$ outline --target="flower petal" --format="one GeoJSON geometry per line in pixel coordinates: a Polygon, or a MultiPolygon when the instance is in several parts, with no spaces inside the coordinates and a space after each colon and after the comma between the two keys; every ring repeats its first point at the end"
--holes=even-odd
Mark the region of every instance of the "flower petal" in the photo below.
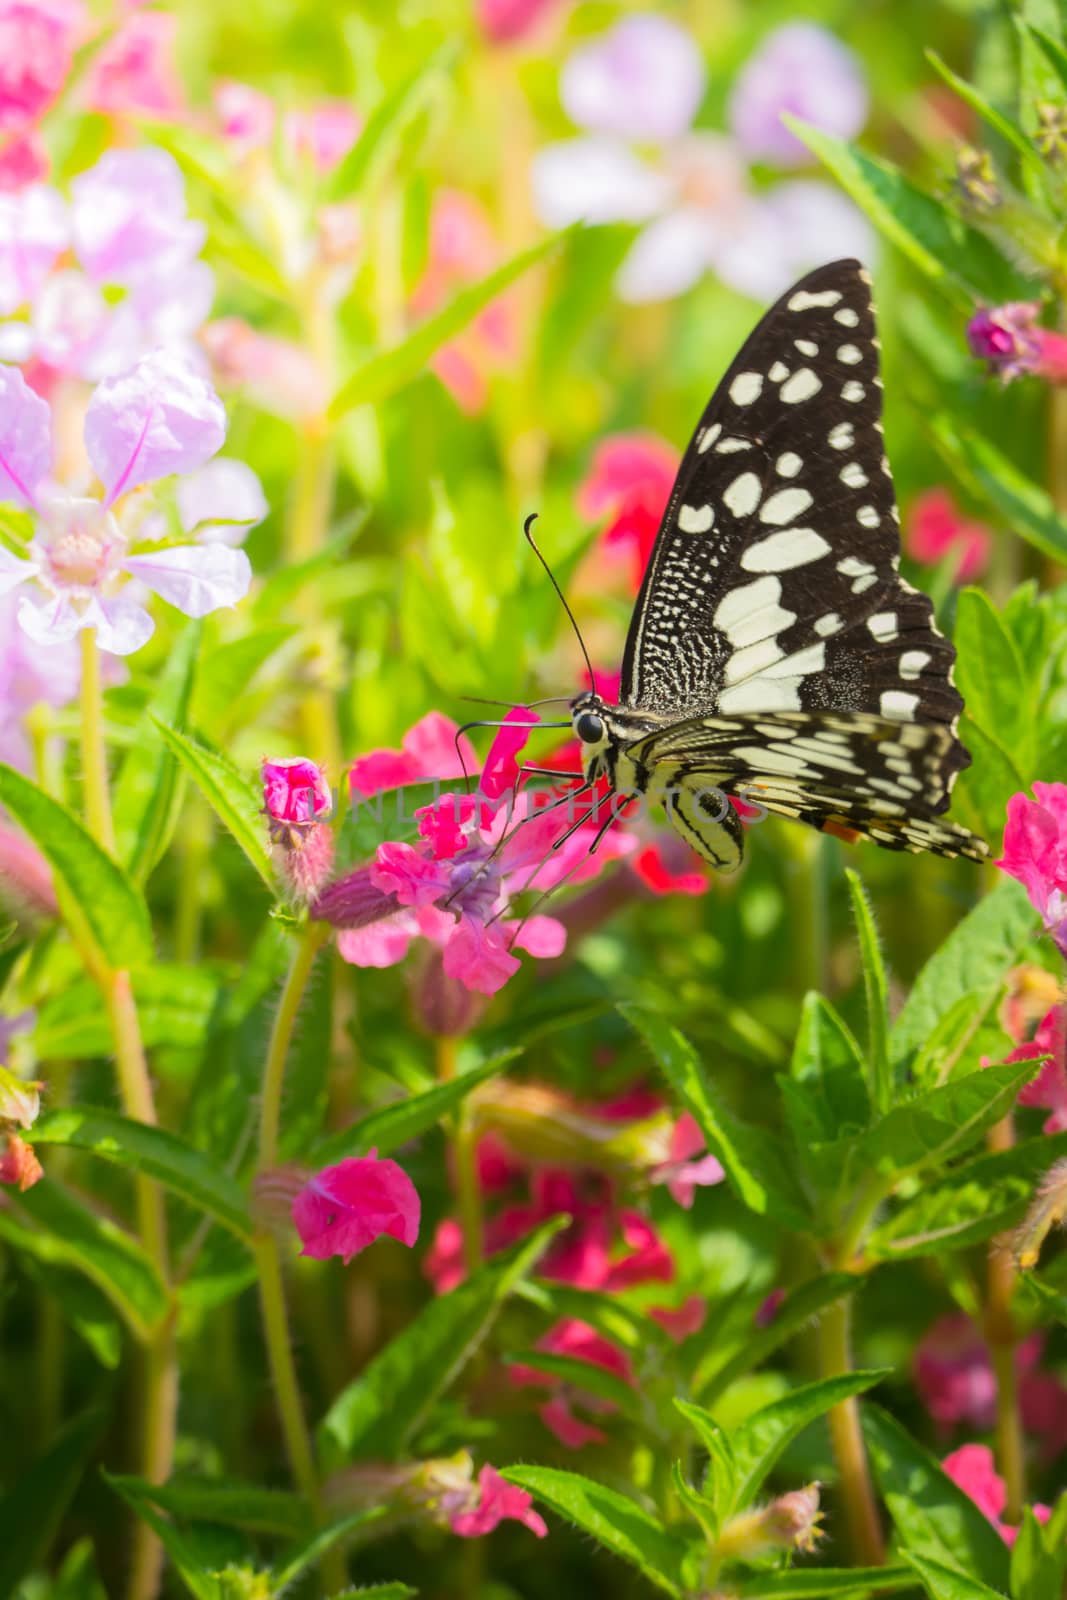
{"type": "Polygon", "coordinates": [[[175,158],[160,148],[109,150],[95,165],[72,181],[72,219],[75,249],[82,265],[96,281],[129,285],[145,280],[164,281],[198,255],[207,230],[187,216],[184,179],[175,158]]]}
{"type": "Polygon", "coordinates": [[[20,628],[34,643],[42,645],[58,644],[72,639],[84,624],[68,597],[59,595],[44,603],[38,602],[23,594],[19,599],[17,619],[20,628]]]}
{"type": "Polygon", "coordinates": [[[672,182],[642,162],[626,145],[609,138],[580,138],[544,146],[534,157],[531,170],[535,208],[542,222],[557,228],[581,221],[591,224],[644,221],[656,215],[669,203],[673,190],[672,182]]]}
{"type": "Polygon", "coordinates": [[[126,656],[138,651],[154,633],[155,624],[148,611],[129,595],[123,594],[109,599],[94,599],[87,608],[81,621],[81,626],[95,626],[97,633],[97,641],[101,649],[113,655],[126,656]]]}
{"type": "Polygon", "coordinates": [[[706,77],[703,59],[695,41],[685,29],[664,17],[646,12],[629,17],[572,54],[562,70],[559,95],[568,114],[575,123],[594,132],[614,135],[637,142],[669,142],[687,131],[703,97],[706,77]]]}
{"type": "Polygon", "coordinates": [[[45,185],[33,184],[14,193],[0,193],[0,314],[8,316],[33,300],[56,261],[69,244],[69,227],[65,204],[57,191],[45,185]]]}
{"type": "Polygon", "coordinates": [[[446,976],[457,979],[467,988],[476,992],[491,995],[499,991],[520,968],[519,960],[511,955],[498,928],[489,928],[471,917],[462,916],[457,924],[444,950],[443,967],[446,976]]]}
{"type": "Polygon", "coordinates": [[[780,120],[786,111],[824,131],[849,139],[860,132],[867,118],[868,91],[858,59],[829,31],[813,23],[789,23],[772,31],[736,77],[729,107],[730,123],[748,158],[792,165],[811,161],[810,151],[780,120]]]}
{"type": "Polygon", "coordinates": [[[566,927],[554,917],[534,914],[524,919],[510,943],[510,948],[522,949],[537,957],[552,959],[559,956],[565,948],[567,937],[566,927]]]}
{"type": "Polygon", "coordinates": [[[397,964],[403,960],[413,939],[419,935],[419,927],[411,913],[405,910],[360,928],[340,930],[337,935],[337,948],[343,960],[356,966],[383,969],[397,964]]]}
{"type": "Polygon", "coordinates": [[[22,374],[16,367],[0,365],[0,500],[24,509],[34,506],[37,488],[50,470],[52,459],[51,412],[46,402],[29,387],[22,374]]]}
{"type": "Polygon", "coordinates": [[[707,271],[711,249],[717,237],[717,228],[709,216],[694,208],[685,208],[657,218],[638,234],[622,263],[616,278],[616,288],[620,298],[629,303],[642,303],[671,298],[693,287],[707,271]]]}
{"type": "Polygon", "coordinates": [[[21,559],[13,554],[4,547],[0,545],[0,595],[6,594],[35,575],[39,569],[37,563],[21,559]]]}
{"type": "Polygon", "coordinates": [[[339,1254],[345,1263],[384,1233],[411,1247],[418,1238],[421,1206],[418,1194],[408,1175],[391,1159],[379,1159],[373,1149],[366,1157],[346,1159],[322,1171],[309,1181],[293,1201],[292,1216],[303,1245],[302,1255],[322,1260],[339,1254]]]}
{"type": "Polygon", "coordinates": [[[211,543],[203,545],[176,546],[153,553],[127,557],[125,568],[144,582],[156,593],[190,617],[201,617],[222,607],[234,605],[246,595],[251,581],[251,566],[245,551],[222,544],[211,543]]]}
{"type": "Polygon", "coordinates": [[[218,457],[180,481],[175,492],[182,528],[188,533],[196,532],[198,538],[229,544],[240,544],[249,529],[263,521],[269,510],[259,477],[246,463],[230,458],[218,457]]]}
{"type": "Polygon", "coordinates": [[[105,487],[107,505],[122,493],[163,476],[193,471],[214,456],[225,441],[226,413],[210,382],[197,373],[184,355],[160,349],[137,363],[129,372],[100,382],[89,404],[85,420],[85,439],[90,461],[105,487]]]}
{"type": "Polygon", "coordinates": [[[490,1465],[484,1465],[479,1473],[478,1484],[479,1495],[477,1505],[469,1509],[453,1514],[450,1525],[453,1532],[461,1537],[478,1537],[490,1533],[502,1520],[512,1519],[520,1522],[541,1538],[547,1535],[547,1524],[533,1508],[533,1500],[528,1492],[510,1484],[490,1465]]]}

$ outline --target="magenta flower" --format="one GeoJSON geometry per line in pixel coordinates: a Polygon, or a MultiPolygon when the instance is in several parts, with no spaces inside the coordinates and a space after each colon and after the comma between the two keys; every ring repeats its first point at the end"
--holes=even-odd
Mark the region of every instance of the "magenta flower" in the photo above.
{"type": "Polygon", "coordinates": [[[967,339],[972,353],[989,364],[989,370],[999,375],[1005,384],[1029,373],[1054,384],[1067,383],[1067,337],[1040,325],[1037,320],[1041,310],[1040,302],[1018,302],[978,310],[967,326],[967,339]]]}
{"type": "Polygon", "coordinates": [[[934,565],[954,554],[956,567],[955,577],[960,584],[974,581],[987,567],[992,550],[992,534],[984,524],[966,519],[959,511],[951,494],[945,488],[935,488],[921,492],[913,502],[906,523],[904,541],[908,554],[921,564],[934,565]]]}
{"type": "MultiPolygon", "coordinates": [[[[948,1456],[941,1463],[943,1471],[966,1494],[993,1525],[1007,1544],[1014,1545],[1019,1529],[1003,1523],[1000,1519],[1007,1501],[1006,1486],[996,1470],[992,1451],[986,1446],[969,1442],[948,1456]]],[[[1036,1504],[1031,1507],[1038,1522],[1046,1523],[1051,1515],[1051,1508],[1041,1504],[1036,1504]]]]}
{"type": "Polygon", "coordinates": [[[544,1538],[549,1530],[543,1519],[533,1508],[533,1500],[528,1492],[510,1484],[491,1465],[484,1465],[479,1472],[477,1503],[468,1509],[452,1512],[449,1521],[450,1529],[461,1537],[481,1537],[494,1530],[505,1519],[518,1521],[540,1538],[544,1538]]]}
{"type": "Polygon", "coordinates": [[[134,591],[122,585],[123,577],[135,578],[189,616],[202,616],[245,595],[252,573],[245,553],[220,544],[179,545],[132,553],[114,508],[128,493],[152,481],[201,467],[220,447],[225,436],[225,413],[210,384],[175,354],[161,350],[139,362],[131,371],[100,383],[88,404],[84,428],[86,452],[104,491],[100,500],[55,487],[50,480],[53,450],[49,405],[31,390],[16,367],[0,367],[0,500],[34,513],[35,531],[25,559],[0,548],[0,592],[31,585],[34,592],[21,594],[17,616],[19,626],[35,643],[63,643],[85,627],[96,628],[101,648],[118,656],[135,652],[150,638],[155,625],[134,591]]]}
{"type": "Polygon", "coordinates": [[[303,1245],[302,1254],[322,1261],[338,1254],[345,1264],[384,1233],[410,1247],[418,1240],[421,1207],[418,1194],[408,1175],[392,1160],[378,1158],[374,1148],[363,1158],[348,1158],[321,1171],[308,1181],[292,1202],[292,1217],[303,1245]]]}
{"type": "Polygon", "coordinates": [[[524,39],[536,28],[538,23],[557,8],[559,0],[477,0],[476,12],[479,26],[487,39],[494,44],[513,43],[524,39]]]}
{"type": "Polygon", "coordinates": [[[786,167],[811,161],[810,152],[781,121],[782,113],[792,114],[822,130],[847,139],[859,133],[867,120],[869,97],[860,62],[830,31],[813,23],[799,22],[782,25],[767,35],[739,73],[730,98],[729,117],[731,128],[747,158],[786,167]]]}
{"type": "Polygon", "coordinates": [[[683,1303],[676,1307],[650,1307],[648,1313],[667,1333],[674,1342],[680,1344],[702,1329],[707,1316],[707,1302],[699,1296],[688,1296],[683,1303]]]}
{"type": "Polygon", "coordinates": [[[725,1171],[715,1156],[706,1152],[706,1140],[691,1113],[685,1112],[675,1124],[671,1136],[669,1159],[654,1171],[652,1181],[656,1183],[666,1183],[672,1196],[679,1205],[688,1210],[692,1207],[696,1187],[714,1186],[725,1180],[725,1171]]]}
{"type": "Polygon", "coordinates": [[[57,190],[38,184],[0,198],[0,311],[26,314],[0,328],[0,358],[23,362],[33,357],[50,369],[90,380],[120,372],[160,345],[190,349],[190,339],[208,314],[215,290],[212,273],[198,258],[207,230],[187,216],[184,179],[176,161],[162,149],[110,150],[93,167],[73,180],[69,207],[57,190]],[[72,248],[78,265],[55,267],[67,249],[72,248]]]}
{"type": "Polygon", "coordinates": [[[1019,1105],[1048,1109],[1051,1114],[1043,1124],[1043,1131],[1049,1134],[1067,1131],[1067,1007],[1057,1006],[1048,1013],[1037,1028],[1033,1042],[1021,1046],[1012,1052],[1007,1060],[1024,1060],[1046,1055],[1050,1057],[1043,1065],[1036,1078],[1022,1088],[1018,1096],[1019,1105]]]}
{"type": "MultiPolygon", "coordinates": [[[[962,1423],[977,1429],[989,1428],[994,1421],[997,1388],[988,1348],[978,1328],[961,1312],[940,1317],[921,1339],[916,1351],[912,1372],[923,1403],[933,1420],[946,1428],[962,1423]]],[[[1055,1374],[1038,1370],[1043,1351],[1043,1337],[1036,1332],[1021,1341],[1014,1350],[1020,1406],[1026,1431],[1041,1439],[1047,1455],[1057,1454],[1067,1437],[1067,1391],[1055,1374]]]]}
{"type": "MultiPolygon", "coordinates": [[[[515,1364],[509,1368],[510,1381],[517,1386],[541,1386],[551,1391],[551,1398],[539,1407],[540,1419],[566,1448],[578,1449],[589,1443],[605,1443],[607,1438],[601,1429],[574,1413],[577,1406],[589,1416],[605,1416],[616,1410],[613,1403],[574,1387],[557,1374],[543,1372],[535,1367],[515,1364]]],[[[557,1324],[538,1343],[536,1348],[547,1353],[565,1355],[604,1369],[632,1387],[636,1381],[627,1355],[586,1323],[569,1317],[557,1324]]]]}
{"type": "Polygon", "coordinates": [[[1067,784],[1035,782],[1032,787],[1036,800],[1020,792],[1009,799],[1002,857],[995,864],[1023,884],[1033,905],[1062,953],[1067,957],[1067,784]]]}
{"type": "Polygon", "coordinates": [[[735,142],[719,134],[691,130],[692,119],[703,95],[704,65],[695,41],[675,24],[654,15],[631,16],[577,52],[564,69],[560,90],[571,117],[588,135],[544,147],[534,159],[532,174],[535,203],[542,220],[553,226],[625,222],[642,225],[615,279],[620,298],[630,302],[661,300],[685,292],[709,271],[740,292],[757,299],[772,298],[807,268],[835,254],[869,256],[873,236],[858,210],[833,187],[811,179],[756,193],[751,190],[744,155],[735,142]]]}
{"type": "Polygon", "coordinates": [[[332,810],[332,795],[323,770],[306,757],[264,759],[262,766],[264,810],[272,822],[300,825],[312,823],[332,810]]]}
{"type": "Polygon", "coordinates": [[[176,66],[177,15],[161,9],[135,9],[130,10],[113,36],[98,53],[87,75],[84,92],[86,101],[92,110],[119,117],[140,117],[175,118],[183,112],[184,97],[176,66]]]}
{"type": "Polygon", "coordinates": [[[346,101],[327,99],[310,108],[291,111],[283,119],[283,132],[294,159],[309,163],[318,175],[325,176],[335,169],[353,147],[362,127],[361,118],[346,101]]]}
{"type": "Polygon", "coordinates": [[[608,521],[601,538],[606,549],[622,548],[628,558],[632,591],[637,593],[677,472],[680,457],[676,448],[652,433],[622,433],[609,436],[596,446],[589,470],[578,489],[577,506],[580,515],[589,522],[608,521]]]}
{"type": "Polygon", "coordinates": [[[348,770],[349,782],[353,794],[370,797],[382,792],[425,781],[450,780],[478,772],[480,762],[468,738],[463,736],[456,742],[458,725],[438,712],[429,712],[403,736],[400,749],[379,749],[353,761],[348,770]]]}
{"type": "Polygon", "coordinates": [[[244,83],[229,79],[216,82],[213,91],[214,106],[222,136],[241,153],[265,147],[273,136],[276,120],[276,110],[273,100],[267,95],[244,83]]]}
{"type": "Polygon", "coordinates": [[[84,7],[76,0],[5,0],[0,7],[0,131],[22,132],[40,118],[59,94],[69,74],[73,53],[84,24],[84,7]]]}

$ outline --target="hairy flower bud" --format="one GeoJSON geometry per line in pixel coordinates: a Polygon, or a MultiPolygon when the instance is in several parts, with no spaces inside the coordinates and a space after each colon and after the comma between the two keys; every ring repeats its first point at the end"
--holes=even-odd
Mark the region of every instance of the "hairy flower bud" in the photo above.
{"type": "Polygon", "coordinates": [[[1063,105],[1055,102],[1039,102],[1035,107],[1038,120],[1038,127],[1033,136],[1036,147],[1041,156],[1051,164],[1056,165],[1061,164],[1067,156],[1067,114],[1063,105]]]}
{"type": "Polygon", "coordinates": [[[311,901],[326,882],[332,869],[334,852],[332,832],[322,824],[333,808],[331,791],[321,768],[307,758],[265,759],[262,763],[264,809],[278,869],[288,885],[293,898],[303,903],[311,901]]]}
{"type": "Polygon", "coordinates": [[[58,907],[50,868],[38,848],[22,835],[5,826],[0,826],[0,908],[5,916],[13,920],[21,932],[32,934],[44,923],[57,917],[58,907]]]}
{"type": "Polygon", "coordinates": [[[787,1493],[765,1506],[752,1508],[732,1518],[725,1524],[715,1545],[715,1553],[721,1559],[754,1560],[778,1550],[812,1551],[820,1534],[820,1487],[817,1482],[787,1493]]]}
{"type": "Polygon", "coordinates": [[[410,972],[409,991],[417,1024],[423,1032],[436,1037],[457,1037],[469,1033],[479,1022],[485,1011],[487,999],[446,974],[440,950],[433,946],[423,946],[410,972]]]}
{"type": "Polygon", "coordinates": [[[1034,1199],[1022,1222],[1015,1231],[1012,1240],[1013,1252],[1018,1268],[1025,1270],[1036,1266],[1043,1243],[1053,1227],[1067,1219],[1067,1160],[1061,1160],[1053,1165],[1046,1173],[1037,1189],[1034,1199]]]}
{"type": "Polygon", "coordinates": [[[990,152],[968,145],[963,145],[957,150],[956,161],[955,191],[966,207],[976,211],[989,211],[995,209],[1001,202],[1002,197],[990,152]]]}

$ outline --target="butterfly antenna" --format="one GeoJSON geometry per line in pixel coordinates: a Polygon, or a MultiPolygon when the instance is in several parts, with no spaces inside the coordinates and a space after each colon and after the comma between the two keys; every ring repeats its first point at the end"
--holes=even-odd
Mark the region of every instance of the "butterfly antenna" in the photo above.
{"type": "Polygon", "coordinates": [[[593,692],[596,693],[596,681],[589,655],[575,617],[546,559],[533,538],[532,525],[537,519],[538,513],[532,513],[524,521],[523,530],[525,538],[544,569],[568,617],[580,647],[585,662],[593,692]]]}

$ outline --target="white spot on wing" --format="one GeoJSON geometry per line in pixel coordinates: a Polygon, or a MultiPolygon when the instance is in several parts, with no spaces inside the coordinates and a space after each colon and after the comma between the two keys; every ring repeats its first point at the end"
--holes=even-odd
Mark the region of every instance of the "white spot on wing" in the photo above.
{"type": "Polygon", "coordinates": [[[929,653],[919,650],[911,650],[903,653],[900,659],[899,668],[901,678],[905,680],[914,680],[918,678],[922,671],[929,663],[931,659],[929,653]]]}
{"type": "Polygon", "coordinates": [[[745,472],[733,480],[723,495],[723,501],[735,518],[740,518],[750,515],[756,508],[760,499],[762,486],[759,476],[754,472],[745,472]]]}
{"type": "Polygon", "coordinates": [[[854,365],[862,362],[862,352],[858,346],[850,342],[841,346],[837,351],[837,359],[847,365],[854,365]]]}
{"type": "Polygon", "coordinates": [[[754,402],[758,397],[762,389],[763,380],[760,374],[753,372],[742,372],[731,383],[729,394],[732,401],[739,406],[747,406],[754,402]]]}
{"type": "Polygon", "coordinates": [[[913,720],[915,709],[919,702],[918,694],[897,690],[885,690],[880,697],[880,709],[883,716],[894,720],[907,721],[913,720]]]}
{"type": "Polygon", "coordinates": [[[819,392],[822,386],[820,380],[810,368],[802,367],[783,384],[780,393],[780,398],[784,403],[793,404],[810,398],[819,392]]]}
{"type": "Polygon", "coordinates": [[[769,636],[777,635],[796,621],[796,613],[785,609],[779,604],[782,594],[782,584],[776,576],[768,575],[731,590],[722,598],[714,615],[715,626],[725,633],[731,645],[737,649],[769,636]]]}
{"type": "Polygon", "coordinates": [[[843,387],[841,391],[841,398],[850,403],[858,403],[864,399],[866,391],[863,385],[855,380],[849,380],[843,387]]]}
{"type": "Polygon", "coordinates": [[[727,662],[723,681],[728,685],[734,684],[760,673],[782,659],[783,653],[775,637],[771,636],[754,642],[734,652],[727,662]]]}
{"type": "Polygon", "coordinates": [[[858,488],[866,486],[869,480],[865,472],[858,462],[849,462],[839,473],[840,481],[849,487],[858,488]]]}
{"type": "Polygon", "coordinates": [[[882,642],[890,642],[898,638],[898,618],[895,612],[884,612],[875,614],[868,618],[867,626],[873,637],[882,642]]]}
{"type": "Polygon", "coordinates": [[[835,425],[830,431],[828,438],[828,442],[832,448],[839,450],[850,448],[854,442],[854,430],[851,422],[842,422],[835,425]]]}
{"type": "Polygon", "coordinates": [[[813,504],[813,498],[810,492],[801,487],[791,487],[774,492],[763,504],[759,513],[761,522],[781,526],[805,512],[813,504]]]}
{"type": "Polygon", "coordinates": [[[751,440],[730,436],[726,436],[715,447],[715,454],[728,454],[751,449],[751,440]]]}
{"type": "Polygon", "coordinates": [[[881,518],[877,510],[873,505],[864,505],[856,512],[857,520],[862,526],[870,528],[879,526],[881,518]]]}
{"type": "Polygon", "coordinates": [[[811,528],[786,529],[754,542],[742,554],[740,564],[745,570],[756,572],[778,572],[792,569],[818,559],[828,553],[832,546],[811,528]]]}
{"type": "Polygon", "coordinates": [[[769,379],[773,382],[779,383],[789,375],[789,368],[780,360],[774,363],[771,367],[768,374],[769,379]]]}
{"type": "Polygon", "coordinates": [[[796,349],[803,355],[810,358],[815,357],[818,353],[818,345],[815,341],[807,339],[796,339],[793,342],[796,349]]]}
{"type": "Polygon", "coordinates": [[[714,518],[713,510],[710,504],[699,507],[694,507],[687,504],[682,504],[678,512],[677,523],[681,531],[692,534],[699,534],[707,532],[712,527],[714,518]]]}
{"type": "Polygon", "coordinates": [[[705,429],[698,443],[698,453],[705,453],[714,443],[722,431],[722,423],[716,422],[705,429]]]}
{"type": "Polygon", "coordinates": [[[858,325],[859,319],[858,313],[850,307],[843,307],[834,313],[834,320],[840,324],[847,327],[854,327],[858,325]]]}
{"type": "Polygon", "coordinates": [[[841,291],[830,289],[816,292],[801,290],[793,294],[788,302],[788,310],[797,311],[818,307],[830,307],[836,305],[842,298],[841,291]]]}
{"type": "Polygon", "coordinates": [[[815,631],[822,636],[829,636],[840,631],[843,626],[842,618],[836,613],[828,613],[817,619],[814,624],[815,631]]]}
{"type": "Polygon", "coordinates": [[[776,471],[778,475],[788,478],[794,477],[801,469],[803,465],[802,457],[793,451],[787,451],[778,457],[776,464],[776,471]]]}

